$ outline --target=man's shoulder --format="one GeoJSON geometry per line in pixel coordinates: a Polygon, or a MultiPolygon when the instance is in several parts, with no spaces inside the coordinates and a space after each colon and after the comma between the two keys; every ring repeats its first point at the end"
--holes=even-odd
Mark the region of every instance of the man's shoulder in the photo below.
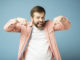
{"type": "Polygon", "coordinates": [[[46,22],[45,26],[47,26],[49,28],[53,28],[54,26],[53,21],[51,20],[47,20],[44,22],[46,22]]]}
{"type": "Polygon", "coordinates": [[[52,20],[46,20],[45,23],[50,24],[50,25],[54,23],[53,22],[52,20]]]}

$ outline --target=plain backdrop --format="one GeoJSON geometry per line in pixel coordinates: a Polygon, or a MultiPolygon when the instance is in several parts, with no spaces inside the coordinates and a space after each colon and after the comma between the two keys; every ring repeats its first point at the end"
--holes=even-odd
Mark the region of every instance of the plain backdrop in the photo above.
{"type": "Polygon", "coordinates": [[[0,60],[17,60],[17,56],[19,44],[20,37],[20,33],[12,32],[5,32],[3,29],[4,25],[11,19],[13,18],[20,17],[27,19],[28,21],[32,20],[30,18],[30,11],[33,7],[38,5],[44,7],[46,11],[46,15],[45,20],[49,19],[52,20],[54,19],[52,18],[54,18],[61,15],[62,16],[66,16],[69,20],[71,22],[72,26],[69,30],[61,31],[56,31],[55,34],[56,39],[57,43],[62,59],[63,60],[80,60],[80,0],[0,0],[0,60]]]}

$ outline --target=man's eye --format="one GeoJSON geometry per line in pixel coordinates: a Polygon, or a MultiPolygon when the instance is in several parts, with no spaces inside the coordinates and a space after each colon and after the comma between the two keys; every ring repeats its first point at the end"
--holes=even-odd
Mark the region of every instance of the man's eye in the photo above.
{"type": "Polygon", "coordinates": [[[39,17],[36,18],[39,19],[39,17]]]}
{"type": "Polygon", "coordinates": [[[44,17],[41,18],[44,19],[44,17]]]}

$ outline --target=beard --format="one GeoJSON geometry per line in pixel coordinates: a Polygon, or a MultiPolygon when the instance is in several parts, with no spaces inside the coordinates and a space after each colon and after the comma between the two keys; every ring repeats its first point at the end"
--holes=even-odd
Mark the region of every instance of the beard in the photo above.
{"type": "Polygon", "coordinates": [[[44,28],[45,22],[40,22],[34,23],[36,22],[32,23],[39,29],[42,30],[44,28]]]}

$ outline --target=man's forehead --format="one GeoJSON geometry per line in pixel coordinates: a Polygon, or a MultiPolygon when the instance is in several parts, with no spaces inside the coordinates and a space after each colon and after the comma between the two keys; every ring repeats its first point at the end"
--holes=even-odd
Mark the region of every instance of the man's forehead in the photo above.
{"type": "Polygon", "coordinates": [[[44,17],[44,15],[45,17],[44,12],[38,13],[40,12],[34,12],[34,16],[40,16],[44,17]]]}

